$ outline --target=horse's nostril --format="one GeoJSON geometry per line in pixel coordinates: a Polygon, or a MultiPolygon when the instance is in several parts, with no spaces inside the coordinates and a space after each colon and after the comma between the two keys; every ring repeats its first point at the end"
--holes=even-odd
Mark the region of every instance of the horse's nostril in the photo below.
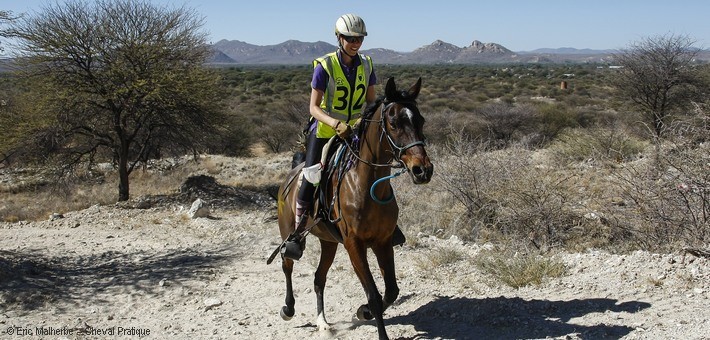
{"type": "Polygon", "coordinates": [[[418,177],[422,175],[424,172],[421,166],[417,166],[412,168],[412,174],[418,177]]]}

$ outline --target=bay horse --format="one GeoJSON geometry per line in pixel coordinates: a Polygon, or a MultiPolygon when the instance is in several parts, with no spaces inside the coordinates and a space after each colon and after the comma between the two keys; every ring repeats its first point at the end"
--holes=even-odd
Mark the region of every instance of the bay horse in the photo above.
{"type": "MultiPolygon", "coordinates": [[[[325,198],[331,198],[325,203],[334,208],[328,214],[329,223],[309,212],[308,225],[315,224],[309,231],[319,238],[321,246],[320,260],[315,274],[314,289],[317,299],[317,325],[319,330],[330,329],[324,314],[324,292],[327,273],[333,262],[339,243],[344,245],[356,274],[365,292],[367,303],[359,307],[356,314],[361,321],[375,319],[380,339],[387,339],[383,318],[383,311],[393,303],[400,292],[396,280],[392,238],[397,222],[399,209],[389,180],[402,172],[408,172],[414,184],[428,183],[433,173],[433,166],[426,152],[423,131],[424,119],[418,110],[416,100],[421,88],[421,78],[407,91],[398,90],[392,77],[385,86],[385,95],[366,108],[355,131],[355,142],[349,142],[342,159],[351,166],[339,172],[333,170],[326,180],[320,181],[325,198]],[[368,247],[374,252],[385,283],[384,299],[379,292],[368,264],[367,251],[368,247]],[[392,176],[393,166],[402,168],[392,176]]],[[[294,230],[296,191],[291,189],[301,178],[301,166],[293,169],[279,189],[278,196],[278,222],[282,239],[286,240],[294,230]]],[[[290,320],[295,313],[295,302],[292,285],[293,260],[282,256],[282,268],[286,278],[286,299],[280,313],[284,320],[290,320]]],[[[275,252],[268,262],[274,259],[275,252]]]]}

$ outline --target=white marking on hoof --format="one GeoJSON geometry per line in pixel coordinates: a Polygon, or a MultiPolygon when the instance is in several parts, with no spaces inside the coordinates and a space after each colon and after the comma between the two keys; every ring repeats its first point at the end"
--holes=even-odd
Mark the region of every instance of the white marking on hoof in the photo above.
{"type": "Polygon", "coordinates": [[[370,314],[369,308],[367,306],[363,305],[359,307],[356,313],[356,316],[358,320],[363,321],[370,320],[365,315],[366,313],[370,314]]]}
{"type": "Polygon", "coordinates": [[[283,307],[280,311],[280,316],[281,316],[283,320],[288,321],[290,321],[292,318],[292,316],[289,316],[284,313],[284,309],[283,307]]]}
{"type": "Polygon", "coordinates": [[[329,331],[331,326],[330,325],[327,321],[325,317],[323,312],[322,312],[318,315],[317,322],[317,326],[319,331],[329,331]]]}

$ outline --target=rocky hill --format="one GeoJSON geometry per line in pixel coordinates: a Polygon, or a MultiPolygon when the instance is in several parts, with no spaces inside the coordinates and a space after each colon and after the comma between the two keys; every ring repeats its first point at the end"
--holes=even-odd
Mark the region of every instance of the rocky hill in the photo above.
{"type": "MultiPolygon", "coordinates": [[[[609,50],[602,51],[586,49],[579,50],[570,48],[554,49],[542,49],[529,52],[514,52],[500,44],[475,40],[468,46],[460,47],[440,40],[436,40],[431,44],[418,48],[411,52],[399,52],[385,48],[366,49],[361,52],[370,56],[379,64],[464,64],[487,63],[545,63],[574,62],[601,62],[610,61],[613,51],[609,50]]],[[[275,45],[259,46],[236,40],[222,40],[211,46],[215,49],[215,54],[211,62],[215,64],[287,64],[298,65],[308,64],[314,59],[338,48],[334,45],[322,41],[314,42],[303,42],[295,40],[291,40],[275,45]]]]}
{"type": "Polygon", "coordinates": [[[276,45],[259,46],[236,40],[221,40],[213,45],[216,56],[224,55],[232,60],[230,62],[225,59],[219,60],[212,60],[213,63],[257,64],[308,64],[314,59],[336,49],[333,45],[320,41],[314,43],[302,42],[294,40],[290,40],[276,45]]]}

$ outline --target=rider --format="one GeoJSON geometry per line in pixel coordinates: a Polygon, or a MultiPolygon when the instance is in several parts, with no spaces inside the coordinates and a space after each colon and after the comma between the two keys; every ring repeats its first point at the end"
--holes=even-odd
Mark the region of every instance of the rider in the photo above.
{"type": "MultiPolygon", "coordinates": [[[[337,134],[340,138],[347,139],[352,133],[352,127],[359,118],[362,111],[367,105],[374,102],[376,95],[375,91],[376,77],[371,58],[358,53],[367,32],[363,19],[353,14],[345,14],[338,18],[335,25],[335,34],[338,41],[338,50],[316,59],[313,63],[314,67],[311,84],[312,89],[310,97],[309,108],[312,117],[306,147],[305,169],[320,162],[322,149],[329,139],[337,134]]],[[[296,201],[295,230],[286,242],[284,256],[297,260],[302,256],[301,242],[302,235],[306,228],[306,214],[312,208],[315,186],[303,178],[296,201]]],[[[398,227],[393,238],[395,244],[402,244],[405,238],[398,227]]]]}

